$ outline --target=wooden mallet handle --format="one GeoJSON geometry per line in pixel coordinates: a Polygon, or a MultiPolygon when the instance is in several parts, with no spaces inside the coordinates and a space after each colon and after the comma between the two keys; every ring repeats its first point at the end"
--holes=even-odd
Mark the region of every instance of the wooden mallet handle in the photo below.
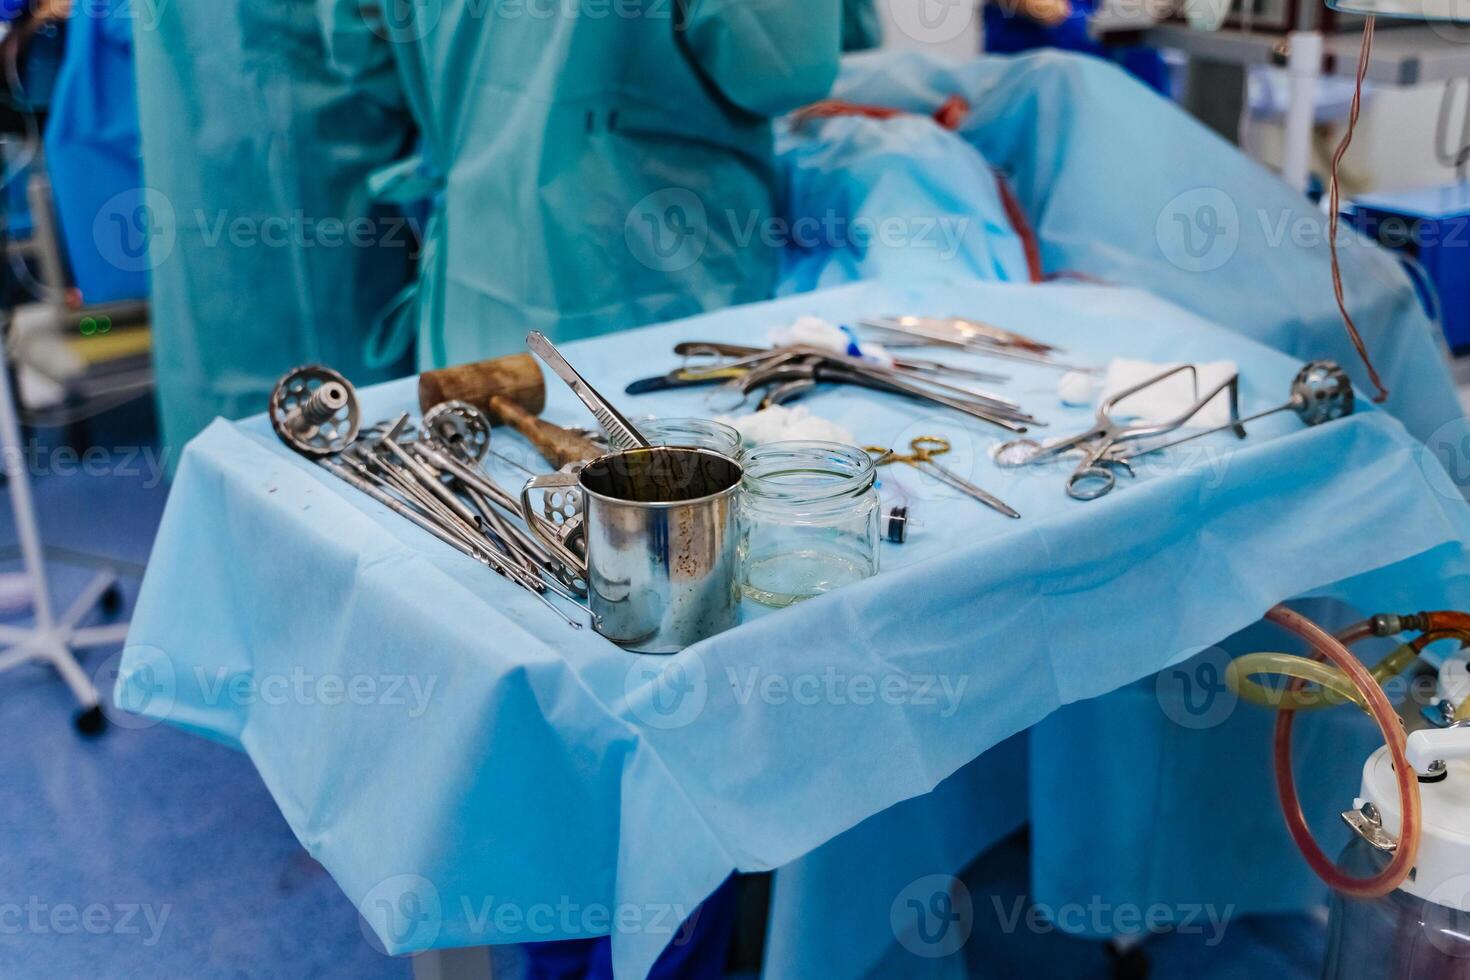
{"type": "Polygon", "coordinates": [[[493,396],[489,401],[489,409],[492,415],[514,428],[530,441],[540,454],[557,469],[571,462],[587,461],[603,455],[607,452],[576,433],[543,420],[527,411],[518,404],[499,396],[493,396]]]}
{"type": "Polygon", "coordinates": [[[419,379],[420,411],[425,411],[445,401],[463,400],[487,412],[493,423],[510,425],[527,438],[544,458],[558,469],[569,462],[591,459],[603,454],[603,450],[575,433],[538,418],[545,405],[545,385],[539,364],[530,354],[517,354],[423,373],[419,379]]]}

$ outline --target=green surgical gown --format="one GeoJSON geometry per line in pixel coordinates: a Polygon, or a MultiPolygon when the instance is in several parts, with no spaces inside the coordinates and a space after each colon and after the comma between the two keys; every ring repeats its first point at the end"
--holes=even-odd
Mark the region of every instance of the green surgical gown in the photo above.
{"type": "Polygon", "coordinates": [[[324,362],[364,384],[386,375],[365,365],[362,348],[373,322],[412,277],[414,244],[400,218],[375,209],[367,191],[367,176],[403,154],[407,113],[396,113],[329,66],[317,8],[313,0],[138,0],[135,36],[145,188],[123,211],[151,234],[150,270],[157,385],[166,447],[175,460],[182,444],[218,414],[233,418],[265,410],[272,385],[285,370],[305,362],[324,362]]]}
{"type": "Polygon", "coordinates": [[[382,51],[389,50],[403,88],[401,103],[411,109],[441,180],[429,225],[415,308],[420,366],[439,366],[521,350],[528,329],[565,341],[767,297],[773,292],[784,233],[778,222],[770,118],[827,95],[838,68],[843,26],[842,0],[414,0],[385,5],[369,0],[321,0],[335,65],[348,76],[386,85],[382,51]],[[387,38],[376,52],[366,39],[387,38]]]}
{"type": "Polygon", "coordinates": [[[843,50],[850,52],[862,51],[879,47],[882,41],[882,28],[879,16],[873,0],[843,0],[842,10],[843,14],[842,41],[843,50]]]}

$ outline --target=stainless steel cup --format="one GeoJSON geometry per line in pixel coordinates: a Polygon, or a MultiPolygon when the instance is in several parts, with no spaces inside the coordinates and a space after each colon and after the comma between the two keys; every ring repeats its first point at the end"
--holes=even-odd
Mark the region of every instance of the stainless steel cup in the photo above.
{"type": "Polygon", "coordinates": [[[559,559],[584,578],[595,630],[612,641],[638,653],[670,654],[736,625],[740,603],[737,497],[744,470],[733,459],[709,450],[654,446],[609,454],[587,463],[580,471],[535,477],[523,487],[521,502],[526,522],[559,559]],[[580,502],[558,508],[566,517],[561,524],[549,520],[532,502],[536,490],[580,502]],[[578,535],[585,541],[585,559],[568,545],[578,535]]]}

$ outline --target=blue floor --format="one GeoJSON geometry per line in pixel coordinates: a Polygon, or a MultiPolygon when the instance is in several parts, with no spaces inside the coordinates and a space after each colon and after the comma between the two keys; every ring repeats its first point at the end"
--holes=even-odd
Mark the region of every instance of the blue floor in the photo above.
{"type": "MultiPolygon", "coordinates": [[[[115,727],[95,742],[76,737],[69,723],[74,706],[61,682],[46,669],[29,666],[0,676],[0,978],[293,978],[370,980],[411,976],[410,963],[378,954],[365,938],[353,905],[298,844],[244,755],[166,727],[115,727]]],[[[35,483],[43,535],[60,557],[94,554],[129,569],[145,563],[167,489],[141,464],[133,475],[45,475],[35,483]]],[[[1233,923],[1221,945],[1206,949],[1200,937],[1164,936],[1145,945],[1154,978],[1305,978],[1317,975],[1325,930],[1313,921],[1290,918],[1233,923]]],[[[979,921],[965,957],[972,976],[1111,977],[1109,961],[1100,945],[1020,930],[1008,935],[979,921]]],[[[1021,894],[1026,876],[1026,842],[1018,837],[985,857],[966,877],[973,894],[1021,894]]],[[[8,495],[0,490],[0,558],[14,554],[8,495]]],[[[58,568],[54,577],[62,602],[88,578],[85,570],[58,568]]],[[[525,973],[513,950],[497,958],[497,976],[525,973]]],[[[112,650],[87,655],[87,670],[103,670],[112,650]]],[[[136,591],[135,578],[127,583],[129,602],[136,591]]]]}

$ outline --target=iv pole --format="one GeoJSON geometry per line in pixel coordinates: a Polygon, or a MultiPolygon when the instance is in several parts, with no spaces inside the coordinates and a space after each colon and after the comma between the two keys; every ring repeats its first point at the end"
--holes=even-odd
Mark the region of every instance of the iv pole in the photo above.
{"type": "Polygon", "coordinates": [[[61,615],[57,616],[46,574],[46,566],[34,507],[10,373],[8,340],[10,309],[3,310],[6,341],[0,361],[0,449],[25,571],[30,583],[35,622],[24,626],[0,623],[0,673],[30,662],[48,663],[59,673],[82,707],[73,720],[78,731],[89,736],[102,732],[107,727],[96,688],[76,658],[75,650],[119,644],[126,639],[128,622],[91,626],[78,625],[99,602],[105,612],[120,602],[116,576],[108,570],[97,574],[61,615]]]}

